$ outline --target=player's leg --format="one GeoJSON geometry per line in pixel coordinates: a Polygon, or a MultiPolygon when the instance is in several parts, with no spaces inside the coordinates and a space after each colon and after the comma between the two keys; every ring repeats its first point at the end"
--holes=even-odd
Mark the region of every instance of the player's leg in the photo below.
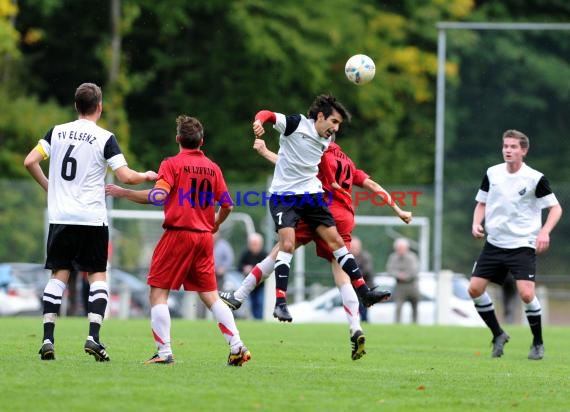
{"type": "Polygon", "coordinates": [[[292,318],[288,310],[286,301],[288,281],[290,272],[290,266],[295,248],[295,228],[300,217],[299,210],[300,212],[299,200],[297,196],[275,196],[270,203],[270,212],[275,224],[278,235],[279,242],[279,250],[276,257],[275,268],[276,292],[276,302],[273,316],[280,321],[287,322],[291,322],[292,318]]]}
{"type": "Polygon", "coordinates": [[[501,258],[502,251],[498,248],[486,243],[477,261],[474,266],[468,289],[469,294],[473,301],[476,309],[478,313],[492,333],[493,337],[492,343],[493,343],[492,357],[501,357],[503,354],[504,345],[509,341],[510,337],[501,327],[498,321],[493,303],[490,296],[486,291],[487,287],[491,280],[501,285],[507,273],[507,269],[503,266],[501,258]]]}
{"type": "Polygon", "coordinates": [[[87,276],[89,284],[89,293],[87,313],[89,324],[89,330],[87,338],[85,342],[84,349],[87,354],[94,356],[96,361],[109,361],[110,359],[99,339],[100,331],[107,306],[109,298],[109,290],[107,281],[106,270],[108,258],[109,238],[108,226],[74,226],[73,230],[77,244],[78,243],[76,256],[74,258],[73,265],[75,269],[87,272],[87,276]]]}
{"type": "Polygon", "coordinates": [[[365,348],[365,343],[366,339],[360,323],[360,315],[359,308],[360,304],[356,293],[352,285],[348,276],[342,269],[338,262],[334,258],[331,261],[332,270],[336,285],[340,292],[347,320],[349,324],[349,328],[351,347],[351,356],[353,360],[360,359],[366,353],[365,348]]]}
{"type": "Polygon", "coordinates": [[[212,313],[218,324],[219,329],[230,347],[230,353],[227,362],[227,366],[241,366],[246,362],[251,359],[251,355],[249,351],[242,341],[232,312],[226,304],[220,299],[216,290],[209,292],[199,292],[200,299],[212,313]]]}
{"type": "Polygon", "coordinates": [[[275,265],[276,297],[276,302],[273,316],[280,321],[287,322],[291,322],[292,318],[287,307],[287,292],[291,261],[292,259],[295,246],[295,229],[291,227],[284,227],[278,230],[279,242],[279,250],[277,254],[275,265]]]}
{"type": "Polygon", "coordinates": [[[72,261],[75,252],[73,234],[68,225],[50,224],[49,229],[47,243],[47,255],[45,269],[52,269],[52,276],[45,286],[42,298],[43,308],[43,334],[42,345],[39,351],[41,360],[51,360],[55,359],[54,342],[55,326],[56,320],[60,313],[63,295],[69,278],[70,270],[73,266],[72,261]]]}
{"type": "Polygon", "coordinates": [[[42,298],[43,306],[43,331],[42,346],[39,352],[41,360],[51,360],[55,359],[55,351],[54,347],[55,339],[54,337],[56,320],[60,313],[63,294],[65,290],[69,275],[69,270],[65,269],[63,270],[57,270],[53,272],[51,277],[44,289],[42,298]]]}
{"type": "Polygon", "coordinates": [[[273,248],[269,255],[260,262],[256,264],[242,282],[239,288],[233,292],[229,291],[219,292],[220,298],[233,310],[237,310],[257,286],[266,280],[274,270],[275,262],[279,248],[279,244],[276,244],[273,248]]]}
{"type": "Polygon", "coordinates": [[[105,347],[100,341],[100,331],[108,303],[109,293],[106,277],[106,272],[88,272],[89,291],[88,306],[89,333],[84,346],[85,352],[90,355],[94,356],[95,360],[101,362],[110,360],[105,347]]]}
{"type": "Polygon", "coordinates": [[[174,359],[171,344],[171,319],[167,301],[169,296],[169,289],[165,289],[151,286],[149,296],[151,308],[150,314],[151,316],[151,327],[154,340],[158,351],[148,360],[144,363],[149,364],[153,363],[160,364],[169,364],[174,363],[174,359]]]}
{"type": "Polygon", "coordinates": [[[542,310],[541,305],[536,295],[535,290],[536,264],[536,253],[534,249],[528,248],[521,248],[513,251],[510,257],[510,266],[513,276],[516,280],[516,284],[519,295],[523,303],[524,309],[533,338],[528,358],[532,360],[541,360],[544,356],[544,345],[542,333],[542,310]]]}
{"type": "Polygon", "coordinates": [[[388,291],[371,290],[366,284],[354,257],[349,251],[334,225],[328,226],[325,224],[321,224],[316,227],[317,233],[327,244],[332,251],[334,257],[344,271],[350,278],[353,286],[356,290],[363,304],[368,307],[376,303],[389,299],[392,294],[388,291]]]}
{"type": "Polygon", "coordinates": [[[197,232],[166,230],[161,237],[154,250],[147,278],[147,283],[150,287],[149,299],[151,308],[151,328],[157,352],[145,363],[170,364],[174,362],[174,357],[171,344],[171,318],[167,301],[171,290],[178,290],[183,285],[188,289],[184,283],[188,274],[194,272],[193,264],[195,253],[209,256],[211,269],[210,277],[211,287],[215,289],[215,275],[213,267],[213,240],[211,234],[204,235],[197,232]],[[203,246],[205,250],[199,249],[196,245],[203,246]]]}

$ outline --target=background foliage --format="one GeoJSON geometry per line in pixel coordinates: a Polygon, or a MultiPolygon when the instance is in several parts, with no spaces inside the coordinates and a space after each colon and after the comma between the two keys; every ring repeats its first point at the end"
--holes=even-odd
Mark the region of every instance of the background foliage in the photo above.
{"type": "MultiPolygon", "coordinates": [[[[205,152],[221,165],[230,184],[264,183],[271,168],[251,150],[251,119],[263,107],[284,113],[305,112],[315,94],[332,91],[351,111],[355,119],[345,127],[338,140],[359,166],[390,189],[433,184],[433,167],[437,31],[434,25],[439,21],[506,21],[559,22],[570,21],[570,3],[563,0],[487,0],[408,0],[396,2],[329,0],[325,4],[317,2],[250,0],[195,0],[191,2],[138,0],[103,0],[88,3],[78,0],[0,0],[0,169],[3,177],[30,181],[21,165],[26,154],[53,124],[73,119],[72,96],[77,85],[88,80],[103,86],[105,110],[101,125],[114,130],[133,167],[156,170],[162,158],[178,151],[174,141],[174,119],[180,112],[200,117],[206,128],[205,152]],[[369,54],[377,64],[377,76],[371,84],[359,88],[346,81],[343,71],[346,58],[357,53],[369,54]],[[111,19],[113,9],[119,10],[118,19],[111,19]]],[[[464,272],[479,247],[468,235],[475,191],[487,166],[500,162],[500,134],[509,127],[524,130],[531,138],[530,164],[547,174],[562,200],[567,194],[569,144],[563,140],[568,130],[567,108],[570,91],[570,43],[566,32],[494,32],[450,31],[448,38],[446,136],[444,266],[464,272]]],[[[0,260],[42,260],[41,247],[16,247],[15,231],[26,245],[37,244],[40,212],[25,216],[31,226],[14,226],[16,194],[3,190],[1,212],[0,260]]],[[[559,241],[551,258],[553,272],[564,272],[567,246],[559,241]]],[[[277,136],[270,131],[267,138],[269,147],[277,149],[277,136]]],[[[431,216],[432,206],[414,209],[414,214],[431,216]]],[[[562,237],[569,231],[564,221],[553,235],[562,237]]],[[[43,208],[41,191],[30,197],[38,200],[43,208]]],[[[12,179],[6,186],[20,185],[12,179]]]]}

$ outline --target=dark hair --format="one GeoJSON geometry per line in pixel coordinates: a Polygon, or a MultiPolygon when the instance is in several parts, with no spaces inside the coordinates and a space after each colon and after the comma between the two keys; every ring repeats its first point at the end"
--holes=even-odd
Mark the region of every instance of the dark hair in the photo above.
{"type": "Polygon", "coordinates": [[[94,113],[97,109],[97,105],[102,102],[102,92],[100,87],[95,84],[91,83],[82,83],[76,90],[74,100],[76,109],[79,114],[84,115],[89,115],[94,113]]]}
{"type": "Polygon", "coordinates": [[[529,149],[530,143],[529,138],[523,133],[517,130],[511,129],[512,130],[508,130],[503,133],[503,140],[506,138],[514,138],[519,140],[520,147],[524,149],[529,149]]]}
{"type": "Polygon", "coordinates": [[[179,137],[179,141],[180,145],[184,148],[191,149],[195,149],[200,147],[203,137],[203,127],[199,120],[193,117],[188,116],[184,115],[179,115],[176,120],[177,126],[177,134],[179,137]]]}
{"type": "Polygon", "coordinates": [[[322,112],[326,119],[332,114],[335,109],[342,117],[344,121],[350,122],[351,118],[351,115],[348,111],[336,98],[331,95],[322,94],[317,96],[309,108],[307,115],[308,118],[316,120],[319,112],[322,112]]]}

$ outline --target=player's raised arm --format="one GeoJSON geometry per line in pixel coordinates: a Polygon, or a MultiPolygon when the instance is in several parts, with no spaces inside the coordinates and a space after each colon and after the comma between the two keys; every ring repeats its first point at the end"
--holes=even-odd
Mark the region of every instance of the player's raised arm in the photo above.
{"type": "Polygon", "coordinates": [[[277,163],[278,155],[267,148],[267,147],[264,140],[262,139],[256,138],[254,142],[253,148],[263,157],[272,163],[275,164],[277,163]]]}
{"type": "Polygon", "coordinates": [[[412,221],[412,212],[402,210],[396,203],[385,189],[376,182],[369,178],[367,178],[363,183],[364,188],[375,193],[381,193],[383,197],[393,210],[396,215],[404,222],[408,224],[412,221]]]}
{"type": "Polygon", "coordinates": [[[118,168],[114,171],[116,177],[123,183],[133,185],[156,180],[158,176],[156,172],[152,171],[142,172],[138,172],[131,169],[125,165],[118,168]]]}
{"type": "Polygon", "coordinates": [[[267,110],[260,110],[256,115],[253,124],[253,131],[256,137],[259,138],[265,133],[265,131],[262,124],[268,121],[272,123],[275,124],[277,120],[274,112],[267,110]]]}
{"type": "Polygon", "coordinates": [[[170,185],[165,180],[161,179],[156,182],[154,189],[134,190],[125,188],[112,184],[105,185],[105,195],[117,198],[124,198],[135,203],[144,204],[164,205],[170,191],[170,185]]]}

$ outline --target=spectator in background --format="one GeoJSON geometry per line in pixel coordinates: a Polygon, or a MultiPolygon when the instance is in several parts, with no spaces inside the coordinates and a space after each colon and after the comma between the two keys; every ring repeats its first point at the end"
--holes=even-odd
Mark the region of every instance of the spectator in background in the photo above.
{"type": "MultiPolygon", "coordinates": [[[[373,282],[373,276],[374,272],[373,265],[373,259],[371,254],[367,250],[363,249],[361,239],[353,235],[350,245],[350,250],[361,270],[365,282],[371,290],[374,287],[373,282]]],[[[362,321],[367,322],[368,320],[368,308],[360,303],[359,310],[362,321]]]]}
{"type": "Polygon", "coordinates": [[[395,322],[401,323],[401,313],[402,307],[405,302],[410,302],[412,309],[412,322],[417,324],[418,312],[418,303],[420,299],[419,284],[418,285],[419,260],[416,254],[410,250],[409,241],[404,238],[397,238],[394,243],[394,251],[389,256],[386,269],[388,275],[395,277],[396,281],[395,293],[396,309],[395,322]]]}
{"type": "Polygon", "coordinates": [[[518,304],[518,300],[517,298],[518,294],[515,280],[510,272],[509,272],[502,286],[503,308],[504,321],[508,324],[512,324],[515,323],[515,318],[517,310],[518,304]]]}
{"type": "Polygon", "coordinates": [[[223,288],[224,284],[224,275],[234,266],[235,256],[232,247],[228,241],[222,237],[221,237],[219,233],[214,233],[214,260],[216,277],[216,281],[219,289],[223,288]]]}
{"type": "MultiPolygon", "coordinates": [[[[243,275],[247,276],[254,266],[265,258],[267,254],[263,248],[264,244],[262,235],[258,233],[251,233],[248,237],[247,249],[242,253],[239,263],[238,268],[243,275]]],[[[264,295],[264,283],[260,283],[252,292],[250,295],[251,309],[254,319],[263,319],[264,295]]]]}

